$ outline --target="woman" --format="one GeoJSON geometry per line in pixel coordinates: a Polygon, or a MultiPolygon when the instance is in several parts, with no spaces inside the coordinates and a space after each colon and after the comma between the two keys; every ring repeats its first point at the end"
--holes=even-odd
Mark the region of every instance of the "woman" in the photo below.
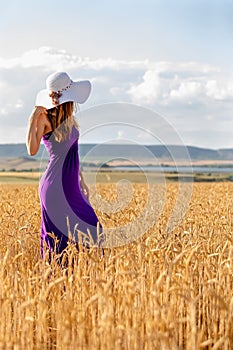
{"type": "Polygon", "coordinates": [[[101,237],[102,227],[89,201],[89,190],[80,171],[78,151],[78,142],[79,134],[78,125],[73,115],[74,111],[74,103],[84,103],[90,95],[91,85],[89,81],[85,81],[73,82],[66,72],[57,72],[52,74],[47,78],[46,83],[47,89],[40,91],[37,96],[36,102],[36,106],[30,116],[26,142],[28,153],[33,156],[37,153],[42,138],[45,146],[49,154],[49,162],[39,184],[39,192],[42,218],[41,223],[41,253],[43,258],[46,245],[50,252],[62,253],[66,247],[70,238],[77,243],[81,243],[88,247],[93,244],[99,246],[101,245],[101,237]]]}

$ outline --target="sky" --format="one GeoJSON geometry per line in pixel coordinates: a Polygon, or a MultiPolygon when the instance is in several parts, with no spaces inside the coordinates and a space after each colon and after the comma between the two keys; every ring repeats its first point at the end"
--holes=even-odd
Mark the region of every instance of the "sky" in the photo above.
{"type": "MultiPolygon", "coordinates": [[[[34,106],[37,92],[45,87],[45,78],[55,71],[66,71],[73,80],[89,79],[92,84],[92,93],[85,105],[80,105],[80,124],[81,132],[80,142],[105,142],[109,140],[118,140],[124,142],[131,137],[135,142],[146,143],[155,143],[158,118],[151,118],[151,111],[160,116],[183,144],[217,149],[233,147],[233,47],[232,43],[233,31],[233,2],[229,0],[92,0],[79,1],[41,0],[36,2],[23,0],[0,0],[1,7],[0,36],[0,143],[25,143],[28,120],[34,106]],[[110,110],[118,103],[125,105],[125,123],[114,113],[110,110]],[[134,106],[145,109],[138,132],[134,106]],[[109,115],[109,126],[100,128],[102,121],[106,119],[106,111],[109,115]],[[86,123],[92,127],[92,132],[81,133],[86,130],[86,123]],[[125,124],[129,124],[136,130],[132,134],[125,124]],[[155,138],[147,137],[152,130],[155,138]],[[87,113],[90,108],[94,113],[87,113]]],[[[170,138],[165,137],[167,143],[170,138]]]]}

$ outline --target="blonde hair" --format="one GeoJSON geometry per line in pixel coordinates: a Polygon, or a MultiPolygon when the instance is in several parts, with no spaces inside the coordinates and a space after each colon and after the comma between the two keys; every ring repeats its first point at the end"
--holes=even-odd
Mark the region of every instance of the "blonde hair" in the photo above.
{"type": "Polygon", "coordinates": [[[54,137],[57,142],[61,142],[65,140],[70,133],[74,125],[78,130],[79,128],[78,124],[74,117],[74,103],[72,102],[67,102],[62,104],[51,109],[47,109],[48,117],[49,118],[52,128],[54,137]]]}

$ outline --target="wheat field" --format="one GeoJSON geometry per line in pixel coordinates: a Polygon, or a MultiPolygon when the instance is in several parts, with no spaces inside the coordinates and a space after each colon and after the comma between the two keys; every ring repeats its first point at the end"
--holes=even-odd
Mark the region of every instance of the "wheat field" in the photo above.
{"type": "MultiPolygon", "coordinates": [[[[112,349],[116,350],[133,349],[191,350],[202,349],[233,349],[233,197],[233,183],[202,183],[194,184],[190,203],[183,221],[167,236],[166,231],[167,222],[170,215],[178,185],[170,182],[166,186],[166,202],[158,219],[148,231],[134,242],[114,248],[107,248],[104,255],[94,250],[82,250],[78,253],[71,244],[68,255],[69,263],[68,269],[61,269],[56,262],[55,258],[49,263],[40,259],[39,245],[40,227],[40,207],[38,193],[38,184],[0,184],[1,203],[0,208],[1,231],[0,242],[0,349],[112,349]]],[[[144,184],[134,184],[135,197],[124,210],[110,214],[101,212],[100,208],[95,208],[104,227],[124,224],[138,216],[144,205],[143,197],[147,192],[144,184]]],[[[116,196],[115,184],[97,184],[98,193],[108,201],[113,201],[116,196]]]]}

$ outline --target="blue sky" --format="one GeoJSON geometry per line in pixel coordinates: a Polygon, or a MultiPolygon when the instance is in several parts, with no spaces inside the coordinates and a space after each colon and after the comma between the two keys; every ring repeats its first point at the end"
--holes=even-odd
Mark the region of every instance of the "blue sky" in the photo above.
{"type": "MultiPolygon", "coordinates": [[[[113,102],[123,102],[138,105],[160,113],[179,135],[185,144],[216,148],[233,147],[232,131],[233,127],[232,109],[233,105],[233,47],[232,43],[233,25],[233,3],[229,0],[188,0],[167,1],[145,0],[123,0],[47,1],[43,0],[39,1],[1,1],[0,42],[1,47],[0,60],[0,143],[25,141],[27,121],[34,104],[36,92],[43,88],[46,76],[56,70],[66,70],[74,80],[87,78],[91,80],[93,87],[91,98],[82,109],[113,102]]],[[[104,134],[95,132],[86,139],[82,138],[84,142],[105,142],[104,134]]],[[[122,127],[118,131],[114,128],[108,132],[110,138],[128,138],[122,127]]],[[[134,123],[133,115],[127,114],[127,121],[134,123]]]]}

